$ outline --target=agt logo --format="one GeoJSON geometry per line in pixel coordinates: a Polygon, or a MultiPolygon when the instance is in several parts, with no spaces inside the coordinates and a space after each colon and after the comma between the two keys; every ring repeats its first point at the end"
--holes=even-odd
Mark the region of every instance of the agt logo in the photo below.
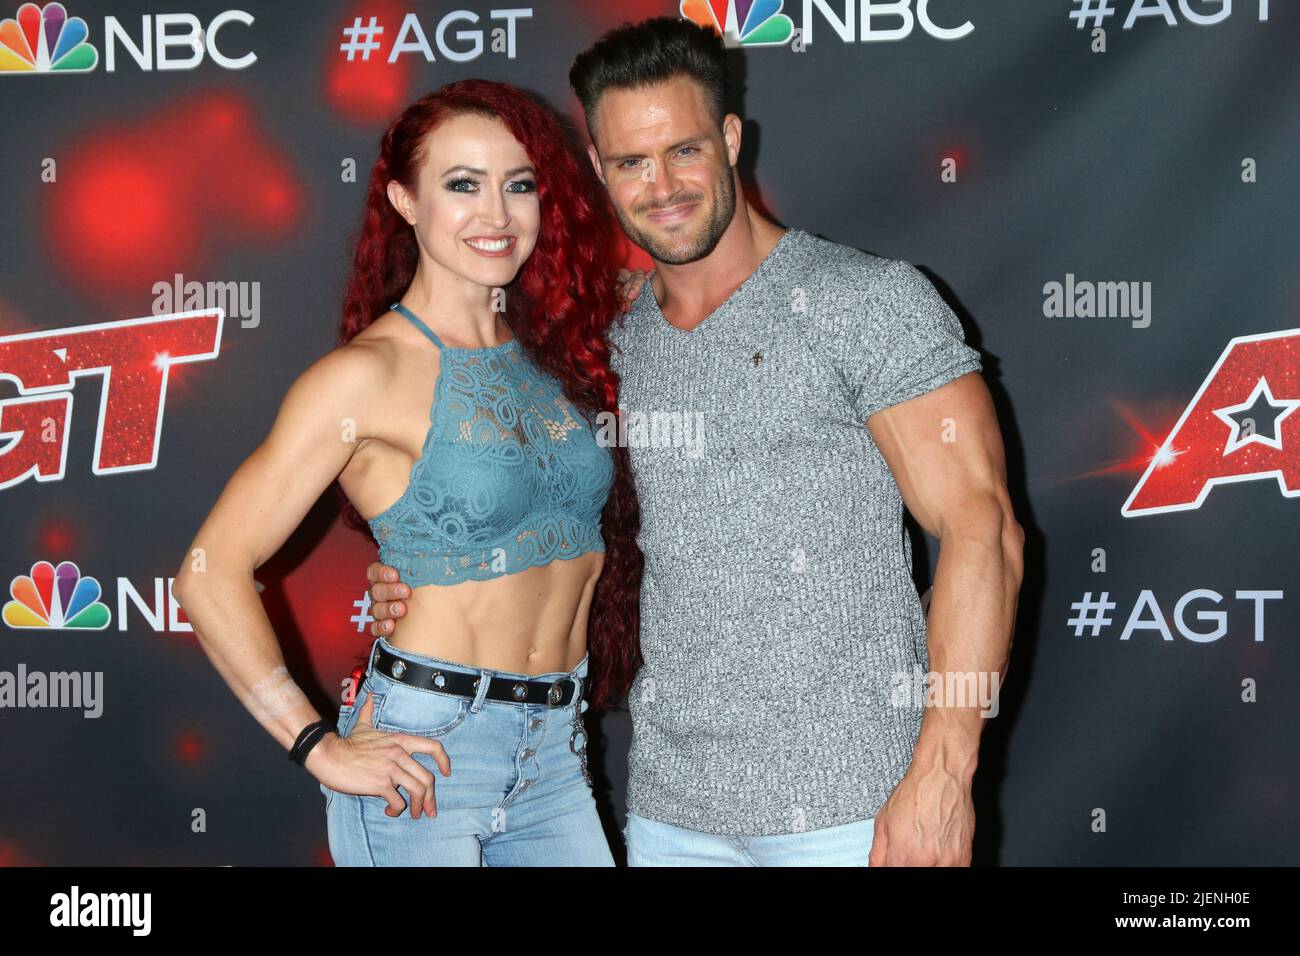
{"type": "Polygon", "coordinates": [[[936,39],[953,40],[965,37],[975,29],[969,19],[953,27],[940,26],[930,17],[929,0],[803,0],[801,26],[796,28],[790,17],[782,12],[784,0],[680,0],[679,15],[719,34],[727,47],[791,46],[793,52],[804,52],[813,42],[815,24],[819,35],[826,30],[833,32],[843,43],[893,41],[907,39],[918,25],[924,33],[936,39]]]}
{"type": "MultiPolygon", "coordinates": [[[[3,605],[2,617],[4,624],[13,629],[36,631],[103,631],[109,627],[111,616],[99,582],[96,578],[82,575],[77,564],[69,560],[62,561],[56,566],[45,560],[34,562],[27,574],[15,576],[9,586],[10,600],[3,605]]],[[[193,629],[172,592],[174,578],[154,577],[151,601],[127,578],[118,577],[116,590],[118,630],[125,632],[129,626],[148,628],[158,633],[192,633],[193,629]]]]}
{"type": "Polygon", "coordinates": [[[1274,478],[1283,497],[1300,497],[1300,388],[1300,328],[1232,338],[1172,430],[1157,451],[1120,512],[1127,517],[1200,508],[1214,485],[1274,478]]]}
{"type": "MultiPolygon", "coordinates": [[[[250,50],[232,58],[218,46],[218,33],[231,21],[250,27],[255,20],[250,13],[230,9],[215,16],[206,27],[191,13],[171,13],[141,16],[137,38],[114,16],[104,16],[103,25],[106,72],[115,72],[119,46],[144,72],[195,69],[207,58],[224,69],[244,69],[257,62],[257,55],[250,50]]],[[[40,5],[28,2],[19,6],[14,17],[0,21],[0,76],[10,76],[91,72],[98,66],[99,52],[89,40],[89,27],[82,17],[70,17],[64,5],[56,1],[40,5]]]]}
{"type": "Polygon", "coordinates": [[[65,474],[75,383],[78,377],[102,375],[92,471],[96,475],[152,469],[156,466],[170,369],[174,365],[215,359],[218,355],[224,310],[208,309],[0,337],[0,379],[14,382],[20,395],[0,401],[0,491],[30,478],[42,482],[62,480],[65,474]]]}

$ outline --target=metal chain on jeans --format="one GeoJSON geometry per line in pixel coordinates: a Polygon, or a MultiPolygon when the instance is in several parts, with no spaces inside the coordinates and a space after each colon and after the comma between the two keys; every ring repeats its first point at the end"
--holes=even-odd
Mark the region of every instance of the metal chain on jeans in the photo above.
{"type": "Polygon", "coordinates": [[[571,751],[578,755],[583,776],[589,788],[592,788],[592,780],[589,771],[587,759],[587,753],[586,734],[584,729],[577,725],[581,718],[575,716],[575,726],[569,742],[571,751]],[[584,739],[580,749],[574,749],[574,741],[580,733],[584,739]]]}
{"type": "Polygon", "coordinates": [[[581,702],[581,691],[582,685],[580,681],[578,693],[579,697],[574,703],[574,714],[572,722],[572,730],[569,743],[570,750],[579,757],[582,774],[589,788],[593,787],[592,781],[589,771],[587,757],[587,735],[583,721],[581,702]],[[582,738],[582,745],[580,749],[575,749],[575,741],[580,734],[582,738]]]}

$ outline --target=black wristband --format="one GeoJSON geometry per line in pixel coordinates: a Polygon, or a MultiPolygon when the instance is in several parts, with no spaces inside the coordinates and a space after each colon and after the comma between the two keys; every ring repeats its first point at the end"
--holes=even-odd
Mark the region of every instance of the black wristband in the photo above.
{"type": "Polygon", "coordinates": [[[288,755],[289,760],[301,766],[305,766],[305,759],[312,748],[329,732],[337,732],[336,724],[324,719],[320,719],[308,725],[301,731],[288,755]]]}

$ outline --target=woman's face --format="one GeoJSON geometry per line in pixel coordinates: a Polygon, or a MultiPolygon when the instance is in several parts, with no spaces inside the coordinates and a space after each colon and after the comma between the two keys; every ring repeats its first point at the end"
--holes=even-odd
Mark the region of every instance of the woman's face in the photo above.
{"type": "Polygon", "coordinates": [[[513,280],[535,247],[540,224],[540,211],[535,172],[525,150],[500,120],[476,114],[462,114],[446,120],[426,137],[426,157],[418,173],[417,196],[394,181],[388,187],[390,201],[414,228],[422,249],[435,263],[464,280],[489,288],[503,288],[513,280]]]}

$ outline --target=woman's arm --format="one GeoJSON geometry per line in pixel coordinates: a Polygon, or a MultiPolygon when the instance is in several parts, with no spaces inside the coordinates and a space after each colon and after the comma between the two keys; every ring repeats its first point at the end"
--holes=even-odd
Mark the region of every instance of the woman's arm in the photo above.
{"type": "MultiPolygon", "coordinates": [[[[280,646],[256,589],[253,572],[280,548],[322,493],[341,472],[368,431],[366,417],[391,376],[381,355],[373,346],[354,344],[333,350],[307,369],[289,388],[268,437],[234,473],[196,536],[174,581],[173,592],[187,614],[201,647],[242,703],[287,752],[303,728],[321,717],[288,673],[280,646]]],[[[348,768],[339,767],[338,736],[329,734],[309,752],[305,766],[319,779],[336,789],[384,794],[399,813],[406,805],[393,787],[398,782],[409,789],[413,816],[422,803],[432,813],[432,775],[408,755],[411,749],[437,754],[422,737],[405,742],[406,735],[366,733],[365,759],[348,768]]]]}

